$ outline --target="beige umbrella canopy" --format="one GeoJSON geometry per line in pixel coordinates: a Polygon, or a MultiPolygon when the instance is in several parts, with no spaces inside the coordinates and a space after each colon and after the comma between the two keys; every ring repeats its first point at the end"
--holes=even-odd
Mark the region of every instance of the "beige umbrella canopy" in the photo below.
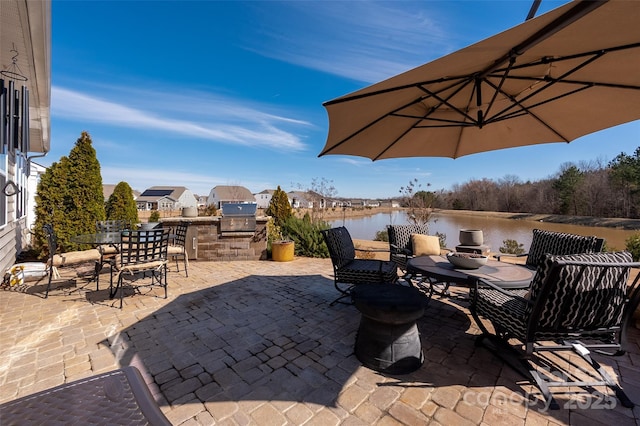
{"type": "Polygon", "coordinates": [[[583,1],[570,3],[478,43],[386,80],[324,104],[329,116],[329,131],[325,147],[319,155],[334,154],[356,155],[373,159],[429,156],[455,158],[474,153],[521,146],[553,142],[568,142],[587,134],[640,118],[640,1],[611,0],[602,2],[583,1]]]}

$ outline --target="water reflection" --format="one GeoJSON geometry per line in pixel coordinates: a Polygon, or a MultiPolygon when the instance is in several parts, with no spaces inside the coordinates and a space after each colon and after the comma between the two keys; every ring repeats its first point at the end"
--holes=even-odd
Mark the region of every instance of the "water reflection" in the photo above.
{"type": "MultiPolygon", "coordinates": [[[[624,230],[602,227],[590,227],[584,226],[508,219],[489,217],[446,214],[436,213],[430,223],[430,234],[441,233],[446,235],[447,247],[452,248],[459,244],[458,235],[460,229],[479,229],[483,230],[485,244],[489,245],[492,251],[497,252],[505,239],[513,239],[522,244],[525,250],[530,246],[533,228],[562,232],[567,232],[586,236],[594,235],[606,239],[606,243],[609,250],[615,249],[622,250],[625,246],[625,239],[639,231],[624,230]]],[[[332,222],[332,226],[346,226],[353,238],[360,239],[373,240],[377,231],[385,230],[388,224],[408,224],[406,212],[402,211],[394,211],[390,213],[381,213],[366,217],[341,219],[332,222]]]]}

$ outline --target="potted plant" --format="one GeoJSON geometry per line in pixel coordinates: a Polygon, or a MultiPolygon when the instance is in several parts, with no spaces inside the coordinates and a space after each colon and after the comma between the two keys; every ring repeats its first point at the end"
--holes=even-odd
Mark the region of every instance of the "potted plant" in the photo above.
{"type": "Polygon", "coordinates": [[[292,215],[292,210],[286,193],[278,186],[272,197],[266,213],[270,218],[267,224],[268,242],[268,250],[271,249],[271,258],[275,261],[291,261],[294,257],[294,241],[283,237],[282,232],[282,226],[286,219],[292,215]]]}
{"type": "Polygon", "coordinates": [[[267,223],[267,234],[268,250],[270,250],[272,260],[281,262],[294,260],[294,249],[295,248],[294,241],[283,237],[280,226],[275,224],[272,218],[270,218],[267,223]]]}

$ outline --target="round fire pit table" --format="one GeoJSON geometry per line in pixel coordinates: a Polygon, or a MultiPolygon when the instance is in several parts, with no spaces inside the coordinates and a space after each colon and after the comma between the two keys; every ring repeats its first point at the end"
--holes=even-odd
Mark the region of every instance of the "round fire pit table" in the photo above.
{"type": "Polygon", "coordinates": [[[391,374],[407,374],[419,368],[424,360],[416,320],[423,315],[427,300],[423,294],[416,289],[395,284],[362,284],[355,287],[352,291],[352,299],[356,307],[362,315],[355,346],[355,354],[363,365],[374,370],[391,374]]]}

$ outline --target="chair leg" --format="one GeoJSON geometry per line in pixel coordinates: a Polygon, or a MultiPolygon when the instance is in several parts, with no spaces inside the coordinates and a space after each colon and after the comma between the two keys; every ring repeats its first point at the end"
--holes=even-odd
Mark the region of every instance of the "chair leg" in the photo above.
{"type": "Polygon", "coordinates": [[[340,296],[333,301],[331,302],[329,306],[334,306],[336,303],[351,304],[350,302],[343,302],[342,299],[346,298],[351,296],[351,294],[341,294],[340,296]]]}
{"type": "Polygon", "coordinates": [[[188,257],[185,252],[184,257],[184,262],[185,272],[185,276],[188,277],[188,257]]]}
{"type": "Polygon", "coordinates": [[[45,298],[46,300],[48,297],[48,295],[52,281],[54,272],[53,266],[52,266],[49,271],[49,274],[47,286],[44,299],[45,298]]]}
{"type": "Polygon", "coordinates": [[[609,375],[598,362],[591,358],[590,353],[587,349],[578,342],[574,342],[574,351],[577,353],[597,371],[603,380],[603,384],[613,390],[616,396],[625,408],[633,408],[635,405],[628,397],[623,390],[609,375]]]}
{"type": "MultiPolygon", "coordinates": [[[[167,265],[165,264],[161,273],[162,274],[164,274],[164,298],[166,299],[168,298],[168,294],[167,285],[168,287],[167,274],[168,270],[167,269],[167,265]]],[[[162,275],[161,275],[160,279],[162,282],[162,275]]]]}

